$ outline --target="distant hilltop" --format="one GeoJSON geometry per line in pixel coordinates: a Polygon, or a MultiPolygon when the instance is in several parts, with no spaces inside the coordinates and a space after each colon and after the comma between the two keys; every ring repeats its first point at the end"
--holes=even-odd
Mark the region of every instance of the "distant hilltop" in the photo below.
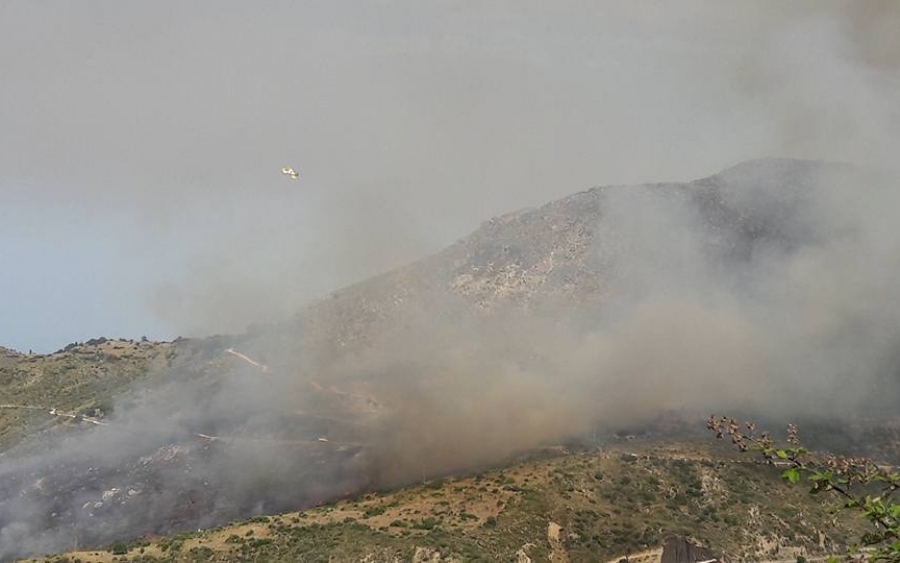
{"type": "Polygon", "coordinates": [[[11,363],[13,363],[25,357],[27,355],[14,349],[13,349],[2,346],[0,346],[0,366],[11,363]]]}
{"type": "Polygon", "coordinates": [[[22,353],[14,349],[8,348],[0,345],[0,356],[9,357],[14,357],[23,355],[22,353]]]}

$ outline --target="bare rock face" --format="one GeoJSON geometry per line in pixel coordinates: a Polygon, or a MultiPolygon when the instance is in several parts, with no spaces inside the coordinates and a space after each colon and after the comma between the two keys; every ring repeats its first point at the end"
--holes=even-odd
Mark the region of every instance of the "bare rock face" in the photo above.
{"type": "Polygon", "coordinates": [[[599,311],[622,289],[620,277],[642,266],[633,259],[638,255],[661,261],[680,254],[684,242],[690,242],[718,269],[734,272],[738,279],[760,265],[760,256],[784,255],[821,238],[826,227],[813,214],[822,178],[838,178],[859,173],[839,164],[769,158],[740,164],[712,176],[685,183],[595,187],[537,207],[510,213],[485,221],[476,231],[435,255],[342,289],[305,307],[295,318],[295,327],[286,327],[304,335],[305,353],[325,362],[383,345],[383,337],[401,328],[430,323],[454,324],[467,314],[482,318],[502,318],[511,314],[539,315],[550,310],[555,317],[574,312],[599,311]],[[638,241],[631,240],[623,231],[658,234],[638,241]],[[675,227],[684,223],[693,225],[690,241],[675,227]],[[635,225],[639,217],[652,221],[635,225]]]}
{"type": "Polygon", "coordinates": [[[661,557],[661,563],[698,563],[702,562],[711,563],[719,563],[721,560],[709,549],[694,543],[689,539],[681,537],[673,537],[666,540],[661,557]]]}
{"type": "Polygon", "coordinates": [[[413,563],[458,563],[461,561],[452,555],[443,556],[439,550],[420,546],[416,548],[415,552],[412,559],[413,563]]]}

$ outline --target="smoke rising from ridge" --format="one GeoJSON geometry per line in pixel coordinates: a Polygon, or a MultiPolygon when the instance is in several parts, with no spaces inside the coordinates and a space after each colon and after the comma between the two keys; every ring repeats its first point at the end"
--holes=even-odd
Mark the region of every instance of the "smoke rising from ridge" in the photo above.
{"type": "Polygon", "coordinates": [[[122,8],[73,12],[37,3],[10,2],[0,9],[1,63],[11,86],[0,91],[0,118],[11,135],[0,136],[0,182],[5,204],[66,204],[97,217],[122,213],[137,225],[123,234],[123,257],[135,249],[164,273],[147,292],[153,310],[176,330],[200,334],[243,331],[248,323],[288,319],[244,336],[181,344],[184,356],[161,381],[120,401],[111,425],[56,441],[49,451],[25,448],[0,457],[0,556],[69,548],[78,530],[95,542],[212,524],[250,514],[308,505],[346,494],[496,462],[519,451],[602,428],[645,423],[663,411],[699,413],[740,409],[774,416],[860,415],[896,404],[900,246],[898,186],[892,176],[841,165],[784,160],[752,161],[691,184],[611,186],[576,195],[564,212],[545,208],[521,215],[521,232],[501,219],[479,231],[485,239],[415,269],[340,292],[291,317],[309,299],[440,249],[492,215],[554,199],[584,185],[696,178],[750,157],[774,154],[880,165],[892,164],[900,144],[898,54],[890,23],[899,17],[894,3],[762,5],[696,2],[640,8],[630,4],[490,5],[459,11],[450,4],[408,5],[387,2],[349,14],[340,6],[250,8],[218,3],[216,12],[179,4],[170,13],[122,8]],[[270,367],[266,374],[224,352],[231,347],[270,367]],[[296,164],[303,180],[285,185],[278,170],[296,164]],[[558,251],[544,250],[540,240],[564,232],[558,251]],[[34,52],[29,67],[16,63],[26,45],[34,52]]]}
{"type": "MultiPolygon", "coordinates": [[[[394,409],[397,438],[389,457],[409,471],[425,458],[444,468],[488,461],[506,453],[599,428],[644,424],[664,412],[742,411],[779,419],[795,417],[816,419],[875,416],[895,407],[900,371],[899,289],[891,282],[900,271],[900,233],[892,217],[900,202],[897,178],[841,165],[769,160],[746,163],[698,183],[602,188],[589,193],[600,209],[589,252],[603,281],[602,303],[577,316],[564,306],[542,310],[537,297],[534,314],[499,314],[486,320],[454,321],[447,326],[413,322],[413,328],[372,346],[372,352],[356,360],[356,369],[375,373],[394,409]]],[[[529,214],[536,225],[549,212],[541,208],[529,214]]]]}
{"type": "Polygon", "coordinates": [[[897,44],[890,23],[899,17],[894,2],[801,2],[782,5],[752,3],[724,6],[717,2],[651,3],[586,2],[493,4],[459,8],[452,3],[379,3],[352,9],[331,3],[273,3],[265,9],[228,2],[123,7],[99,0],[86,10],[62,9],[50,3],[11,1],[0,11],[0,66],[6,79],[0,94],[0,185],[7,212],[43,217],[41,202],[68,205],[100,222],[108,215],[125,215],[132,226],[119,234],[122,264],[156,264],[146,282],[127,289],[177,334],[197,335],[242,330],[250,323],[284,318],[309,299],[442,248],[490,216],[553,199],[584,185],[691,179],[752,157],[785,156],[880,164],[891,163],[899,145],[897,44]],[[302,170],[302,183],[286,185],[278,171],[287,164],[302,170]]]}
{"type": "Polygon", "coordinates": [[[900,289],[890,282],[900,271],[900,236],[892,213],[899,203],[896,177],[842,165],[786,160],[764,160],[742,164],[713,177],[690,183],[596,188],[538,209],[499,219],[443,253],[317,302],[292,320],[247,335],[178,343],[178,360],[145,389],[121,399],[110,425],[50,441],[58,445],[42,452],[39,444],[8,452],[0,469],[1,545],[17,546],[1,556],[65,549],[77,535],[86,545],[149,533],[214,525],[240,516],[291,509],[353,493],[489,465],[521,451],[602,429],[645,424],[666,411],[693,416],[712,410],[744,410],[772,417],[854,417],[896,408],[900,289]],[[548,258],[567,275],[554,282],[554,269],[540,273],[548,258]],[[547,247],[545,238],[561,231],[562,246],[547,247]],[[570,293],[554,294],[569,278],[578,279],[570,293]],[[600,280],[599,287],[583,279],[581,267],[600,280]],[[464,293],[487,284],[487,294],[464,293]]]}

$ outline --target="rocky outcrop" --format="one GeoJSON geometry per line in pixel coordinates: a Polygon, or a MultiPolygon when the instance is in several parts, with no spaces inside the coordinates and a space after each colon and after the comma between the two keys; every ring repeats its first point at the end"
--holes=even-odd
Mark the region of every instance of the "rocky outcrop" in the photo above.
{"type": "Polygon", "coordinates": [[[698,563],[702,562],[711,563],[718,563],[721,561],[717,555],[707,548],[697,544],[686,538],[682,537],[673,537],[666,540],[664,545],[660,563],[698,563]]]}
{"type": "Polygon", "coordinates": [[[616,288],[616,279],[633,266],[631,260],[641,249],[621,233],[639,216],[671,217],[640,231],[659,231],[659,252],[668,253],[666,225],[689,223],[696,229],[691,240],[713,265],[738,271],[752,267],[760,255],[786,253],[820,236],[822,227],[811,214],[821,177],[841,177],[855,170],[838,164],[784,159],[766,159],[743,163],[712,176],[684,183],[594,187],[536,208],[511,213],[485,221],[476,231],[435,255],[343,289],[310,304],[297,315],[294,328],[303,336],[307,354],[326,361],[380,346],[382,337],[405,327],[437,322],[448,325],[467,315],[499,318],[511,313],[538,314],[551,310],[557,319],[563,314],[577,317],[599,311],[616,288]]]}

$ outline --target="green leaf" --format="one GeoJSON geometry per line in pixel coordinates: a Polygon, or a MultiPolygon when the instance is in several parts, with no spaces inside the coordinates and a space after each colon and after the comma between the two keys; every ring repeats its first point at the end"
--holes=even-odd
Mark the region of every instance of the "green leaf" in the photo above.
{"type": "Polygon", "coordinates": [[[787,480],[792,484],[796,484],[800,478],[800,474],[797,468],[791,468],[784,471],[781,475],[782,478],[787,480]]]}
{"type": "Polygon", "coordinates": [[[814,472],[808,479],[813,482],[828,481],[831,477],[830,473],[820,472],[814,472]]]}
{"type": "Polygon", "coordinates": [[[786,451],[782,449],[775,451],[776,456],[781,459],[788,459],[788,455],[786,451]]]}

